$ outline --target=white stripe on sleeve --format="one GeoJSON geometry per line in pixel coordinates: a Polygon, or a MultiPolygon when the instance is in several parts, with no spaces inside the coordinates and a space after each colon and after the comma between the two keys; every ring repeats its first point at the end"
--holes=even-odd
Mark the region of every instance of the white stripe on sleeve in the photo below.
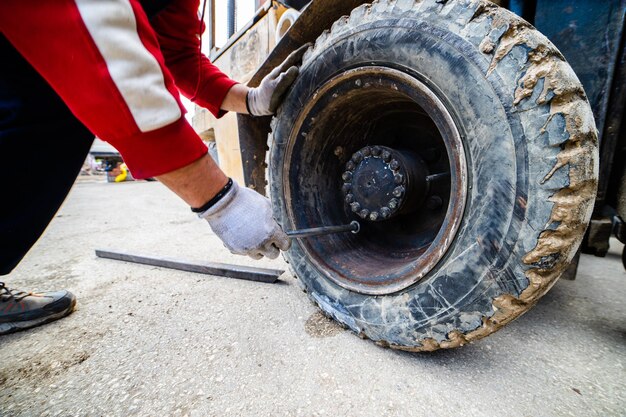
{"type": "Polygon", "coordinates": [[[176,100],[165,86],[164,76],[156,59],[144,46],[137,32],[137,22],[129,0],[75,0],[80,14],[93,40],[105,61],[110,75],[126,103],[140,130],[146,132],[158,129],[174,122],[183,116],[176,100]]]}

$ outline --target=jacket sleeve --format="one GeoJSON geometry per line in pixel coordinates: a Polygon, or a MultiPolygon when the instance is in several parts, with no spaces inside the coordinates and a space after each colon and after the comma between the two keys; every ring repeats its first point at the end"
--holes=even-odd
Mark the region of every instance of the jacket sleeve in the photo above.
{"type": "Polygon", "coordinates": [[[163,174],[187,165],[206,154],[207,148],[182,115],[184,110],[172,77],[167,69],[154,32],[137,0],[39,0],[35,6],[22,0],[3,0],[0,4],[0,29],[4,35],[54,89],[80,121],[96,135],[118,149],[135,177],[144,178],[163,174]]]}
{"type": "Polygon", "coordinates": [[[177,86],[183,95],[202,107],[206,108],[217,117],[221,117],[225,112],[220,110],[221,105],[227,93],[237,82],[231,79],[210,62],[208,58],[201,53],[201,35],[204,31],[204,22],[200,21],[198,13],[199,5],[199,0],[177,0],[171,2],[167,7],[152,18],[150,22],[156,33],[167,66],[173,76],[177,86]]]}

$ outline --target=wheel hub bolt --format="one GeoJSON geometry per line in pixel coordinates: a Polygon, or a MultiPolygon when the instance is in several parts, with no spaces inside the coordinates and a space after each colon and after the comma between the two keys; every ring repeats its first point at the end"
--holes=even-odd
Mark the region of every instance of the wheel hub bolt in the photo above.
{"type": "Polygon", "coordinates": [[[393,196],[399,198],[403,196],[405,190],[403,186],[397,186],[393,191],[393,196]]]}
{"type": "Polygon", "coordinates": [[[431,210],[436,210],[442,207],[443,205],[443,201],[441,197],[437,196],[430,196],[426,202],[426,207],[431,210]]]}

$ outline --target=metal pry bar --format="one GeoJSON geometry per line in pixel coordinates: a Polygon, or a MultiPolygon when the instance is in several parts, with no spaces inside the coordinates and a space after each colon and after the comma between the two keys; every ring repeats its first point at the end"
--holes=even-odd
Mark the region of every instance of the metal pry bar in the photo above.
{"type": "Polygon", "coordinates": [[[286,232],[287,236],[291,238],[297,238],[317,236],[338,233],[351,232],[355,234],[359,233],[360,229],[360,225],[358,221],[352,221],[350,224],[333,226],[329,226],[306,229],[295,230],[286,232]]]}
{"type": "Polygon", "coordinates": [[[101,250],[94,251],[98,257],[135,263],[191,272],[206,274],[266,283],[275,283],[280,275],[285,272],[280,270],[252,267],[237,265],[207,262],[205,263],[193,263],[180,260],[165,258],[160,258],[101,250]]]}

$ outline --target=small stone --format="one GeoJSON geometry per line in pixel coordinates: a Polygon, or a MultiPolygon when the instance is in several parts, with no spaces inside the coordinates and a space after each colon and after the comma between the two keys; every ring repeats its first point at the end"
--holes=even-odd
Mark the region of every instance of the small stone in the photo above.
{"type": "Polygon", "coordinates": [[[364,219],[367,218],[370,213],[371,212],[367,209],[364,209],[359,212],[359,216],[364,219]]]}
{"type": "Polygon", "coordinates": [[[352,160],[354,163],[358,163],[362,161],[363,159],[363,154],[361,151],[357,151],[352,157],[352,160]]]}
{"type": "Polygon", "coordinates": [[[351,181],[353,176],[352,172],[348,171],[347,171],[342,174],[342,178],[345,182],[349,182],[351,181]]]}
{"type": "Polygon", "coordinates": [[[349,171],[353,171],[356,167],[355,163],[351,160],[346,163],[346,170],[349,171]]]}
{"type": "Polygon", "coordinates": [[[397,160],[393,159],[389,164],[390,168],[395,171],[396,170],[398,170],[400,166],[400,164],[397,160]]]}
{"type": "Polygon", "coordinates": [[[382,153],[382,158],[384,162],[390,162],[391,158],[391,153],[389,151],[385,150],[382,153]]]}
{"type": "Polygon", "coordinates": [[[387,207],[382,207],[380,210],[380,214],[382,218],[388,218],[391,214],[391,210],[387,207]]]}
{"type": "Polygon", "coordinates": [[[361,207],[359,203],[358,202],[354,202],[351,204],[350,205],[352,212],[356,212],[355,213],[359,211],[361,207]]]}
{"type": "Polygon", "coordinates": [[[371,214],[370,212],[369,219],[372,221],[376,221],[378,219],[379,215],[379,213],[375,211],[374,210],[371,214]]]}
{"type": "Polygon", "coordinates": [[[491,54],[495,48],[495,44],[488,37],[483,40],[479,46],[479,47],[481,51],[482,52],[486,54],[491,54]]]}
{"type": "Polygon", "coordinates": [[[361,150],[364,156],[367,157],[371,155],[371,148],[368,146],[361,150]]]}
{"type": "Polygon", "coordinates": [[[398,205],[398,200],[394,198],[389,201],[388,206],[391,210],[393,210],[397,209],[398,205]]]}
{"type": "Polygon", "coordinates": [[[399,173],[398,173],[394,175],[394,180],[395,184],[399,184],[398,185],[403,183],[404,179],[403,175],[399,173]]]}
{"type": "Polygon", "coordinates": [[[372,155],[376,157],[381,155],[382,149],[378,146],[373,146],[372,149],[372,155]]]}
{"type": "Polygon", "coordinates": [[[394,197],[401,198],[404,193],[405,190],[403,186],[399,186],[395,188],[392,193],[394,197]]]}
{"type": "Polygon", "coordinates": [[[354,202],[354,195],[352,194],[347,194],[345,197],[345,202],[348,204],[350,204],[354,202]]]}
{"type": "Polygon", "coordinates": [[[344,183],[342,187],[342,189],[343,193],[347,193],[351,191],[352,187],[353,186],[349,183],[344,183]]]}

